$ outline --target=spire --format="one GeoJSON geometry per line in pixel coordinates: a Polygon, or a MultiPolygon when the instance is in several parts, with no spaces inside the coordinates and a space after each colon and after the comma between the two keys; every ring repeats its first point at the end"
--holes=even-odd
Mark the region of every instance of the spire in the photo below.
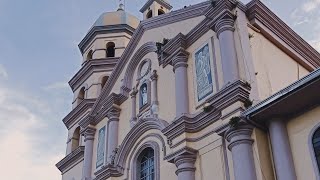
{"type": "Polygon", "coordinates": [[[118,11],[124,11],[125,9],[125,0],[119,0],[119,6],[117,10],[118,11]]]}

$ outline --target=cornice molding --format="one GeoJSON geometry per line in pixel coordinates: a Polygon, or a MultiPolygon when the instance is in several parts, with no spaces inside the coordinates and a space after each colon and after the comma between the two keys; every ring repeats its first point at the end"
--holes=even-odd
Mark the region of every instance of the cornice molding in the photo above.
{"type": "Polygon", "coordinates": [[[259,0],[253,0],[247,4],[247,9],[248,9],[246,13],[249,20],[253,26],[259,29],[262,34],[281,49],[292,57],[297,60],[304,65],[307,69],[312,70],[316,68],[320,67],[320,54],[295,32],[278,17],[259,0]],[[285,43],[281,43],[279,40],[283,41],[285,43]]]}
{"type": "Polygon", "coordinates": [[[248,85],[248,84],[240,80],[235,82],[228,85],[219,91],[206,101],[213,107],[213,110],[209,112],[205,112],[203,111],[199,113],[190,115],[191,114],[186,114],[181,116],[177,118],[162,131],[169,141],[171,141],[180,135],[184,133],[193,133],[198,132],[221,118],[221,111],[225,108],[237,102],[244,102],[249,99],[249,96],[251,88],[248,85]]]}
{"type": "Polygon", "coordinates": [[[77,164],[83,160],[84,156],[84,151],[85,147],[83,146],[79,146],[78,148],[73,151],[60,161],[56,164],[56,167],[61,171],[59,172],[64,173],[77,164]]]}
{"type": "Polygon", "coordinates": [[[110,58],[96,59],[94,59],[88,60],[84,63],[80,70],[73,76],[69,82],[69,84],[72,90],[74,91],[80,87],[93,73],[100,72],[112,72],[113,69],[116,65],[119,59],[120,58],[112,58],[108,57],[110,58]]]}
{"type": "Polygon", "coordinates": [[[133,35],[135,28],[132,27],[126,24],[118,24],[120,25],[116,25],[98,26],[93,26],[86,35],[83,39],[79,44],[78,46],[80,50],[81,53],[83,54],[86,49],[88,45],[94,38],[96,36],[100,34],[112,33],[116,33],[123,32],[130,34],[128,35],[133,35]]]}
{"type": "Polygon", "coordinates": [[[80,104],[75,107],[66,117],[62,120],[65,125],[69,130],[73,124],[78,123],[75,121],[80,121],[79,117],[81,117],[88,109],[92,108],[93,105],[96,100],[97,99],[83,99],[80,104]]]}
{"type": "Polygon", "coordinates": [[[148,9],[154,1],[155,1],[161,5],[162,6],[170,10],[173,8],[169,3],[163,0],[148,0],[146,4],[140,9],[140,12],[143,13],[147,10],[145,9],[148,9]]]}

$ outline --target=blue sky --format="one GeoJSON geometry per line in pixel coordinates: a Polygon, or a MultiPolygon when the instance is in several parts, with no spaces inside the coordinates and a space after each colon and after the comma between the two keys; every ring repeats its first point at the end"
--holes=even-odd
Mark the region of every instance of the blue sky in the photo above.
{"type": "MultiPolygon", "coordinates": [[[[91,26],[101,13],[116,10],[118,0],[0,0],[0,136],[0,167],[3,179],[18,180],[26,179],[35,180],[53,180],[60,179],[60,173],[54,166],[65,154],[67,132],[61,120],[71,109],[72,93],[67,83],[80,67],[81,55],[77,46],[91,26]]],[[[320,0],[291,0],[289,5],[288,1],[267,0],[263,1],[293,29],[320,51],[320,0]]],[[[127,11],[141,18],[140,9],[146,0],[127,0],[126,5],[127,11]]],[[[174,9],[179,9],[186,5],[202,2],[202,0],[171,0],[174,9]]]]}

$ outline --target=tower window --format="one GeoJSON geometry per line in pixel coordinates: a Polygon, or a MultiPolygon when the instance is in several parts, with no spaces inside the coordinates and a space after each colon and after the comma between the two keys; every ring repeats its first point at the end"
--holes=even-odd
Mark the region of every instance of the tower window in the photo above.
{"type": "Polygon", "coordinates": [[[138,161],[139,171],[139,178],[137,179],[144,180],[154,180],[155,178],[154,171],[155,173],[154,158],[154,150],[151,148],[149,147],[142,151],[142,152],[139,157],[138,161]]]}
{"type": "Polygon", "coordinates": [[[161,9],[158,10],[158,15],[161,15],[166,13],[161,9]]]}
{"type": "Polygon", "coordinates": [[[71,151],[73,151],[79,147],[80,145],[80,127],[77,127],[74,132],[71,140],[72,145],[71,146],[71,151]]]}
{"type": "Polygon", "coordinates": [[[152,18],[152,10],[150,10],[147,14],[147,16],[146,14],[147,19],[152,18]]]}
{"type": "Polygon", "coordinates": [[[85,87],[82,87],[79,92],[77,99],[78,99],[78,103],[76,104],[80,104],[81,102],[85,97],[85,87]]]}
{"type": "Polygon", "coordinates": [[[93,59],[93,52],[94,51],[90,50],[87,55],[86,61],[87,60],[93,59]]]}
{"type": "Polygon", "coordinates": [[[101,86],[102,89],[105,85],[108,79],[108,76],[104,76],[102,79],[101,86]]]}
{"type": "Polygon", "coordinates": [[[114,42],[111,42],[107,43],[107,57],[115,57],[115,43],[114,42]]]}

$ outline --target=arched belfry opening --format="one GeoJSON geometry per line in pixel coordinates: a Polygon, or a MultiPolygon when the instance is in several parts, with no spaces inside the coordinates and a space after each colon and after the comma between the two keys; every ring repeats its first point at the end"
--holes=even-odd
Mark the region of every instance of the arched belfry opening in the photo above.
{"type": "Polygon", "coordinates": [[[141,13],[143,13],[144,19],[144,20],[147,19],[157,16],[162,15],[169,12],[173,8],[168,1],[169,0],[148,0],[140,10],[141,13]]]}
{"type": "Polygon", "coordinates": [[[166,13],[161,9],[158,9],[158,15],[162,15],[166,13]]]}
{"type": "Polygon", "coordinates": [[[82,101],[83,100],[85,99],[85,87],[82,87],[79,92],[77,98],[77,104],[79,105],[82,101]]]}
{"type": "Polygon", "coordinates": [[[146,14],[147,19],[152,18],[152,13],[153,13],[151,9],[147,14],[147,16],[146,14]]]}
{"type": "Polygon", "coordinates": [[[113,42],[108,42],[106,46],[106,52],[107,50],[106,55],[108,57],[115,57],[115,43],[113,42]]]}
{"type": "Polygon", "coordinates": [[[87,55],[86,60],[90,60],[93,59],[93,52],[94,51],[90,50],[87,55]]]}
{"type": "Polygon", "coordinates": [[[80,127],[77,127],[74,132],[71,139],[71,151],[73,151],[79,147],[80,145],[80,127]]]}

